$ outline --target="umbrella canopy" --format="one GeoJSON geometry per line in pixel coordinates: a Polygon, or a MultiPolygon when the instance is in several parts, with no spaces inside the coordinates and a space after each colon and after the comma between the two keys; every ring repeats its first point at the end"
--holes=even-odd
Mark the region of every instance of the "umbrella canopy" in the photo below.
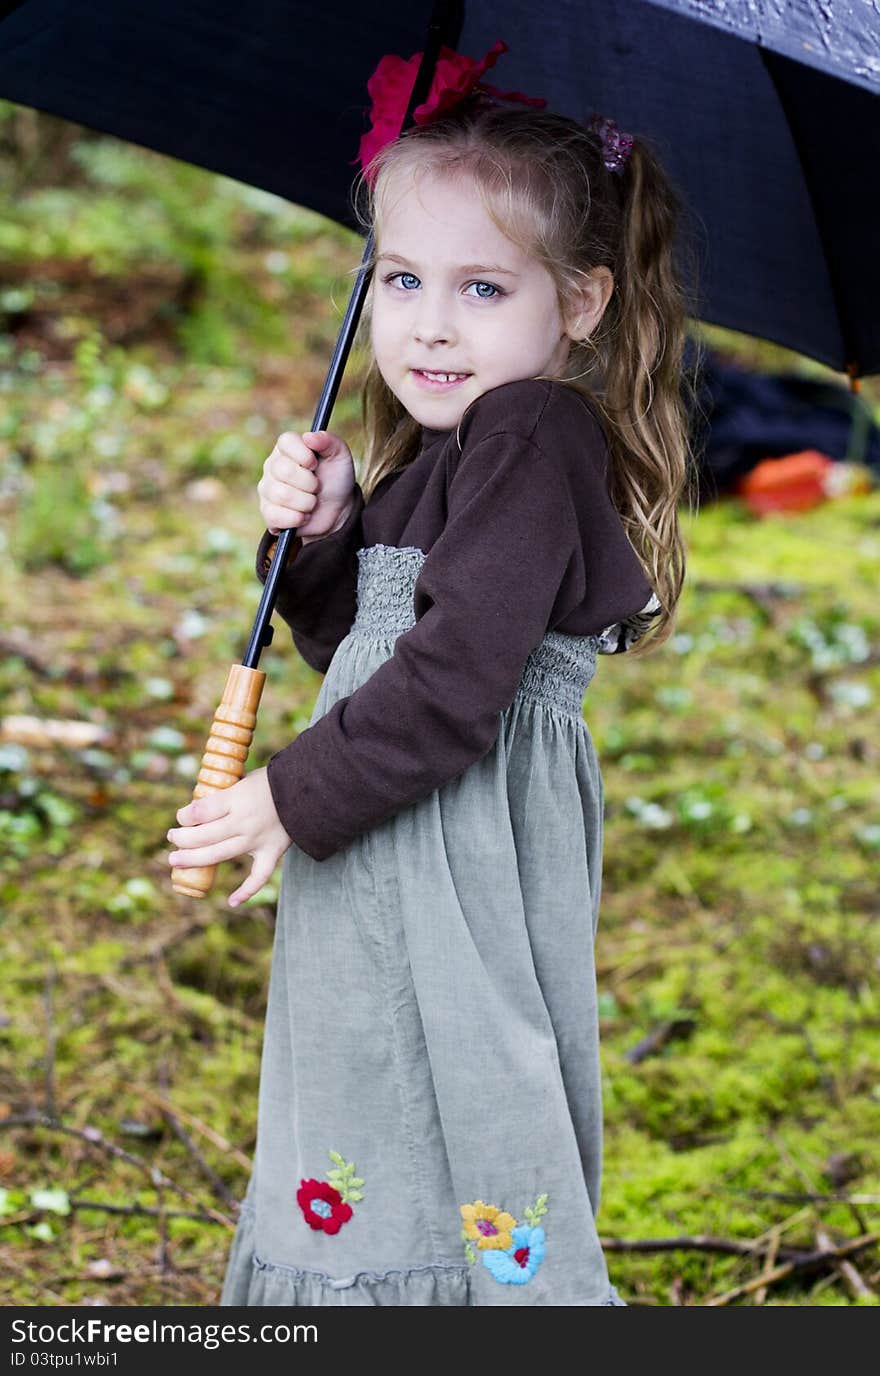
{"type": "MultiPolygon", "coordinates": [[[[701,319],[778,342],[855,376],[880,372],[880,266],[870,181],[880,163],[880,28],[872,0],[707,3],[703,0],[557,0],[548,8],[522,0],[482,0],[451,22],[448,44],[477,59],[500,37],[510,46],[491,74],[492,84],[547,98],[549,108],[586,121],[595,109],[652,140],[691,211],[698,271],[698,309],[701,319]]],[[[432,8],[390,0],[370,8],[344,0],[318,7],[285,0],[153,0],[149,6],[126,6],[112,0],[25,0],[0,4],[0,96],[112,134],[284,196],[355,229],[350,194],[360,136],[368,129],[366,81],[385,52],[409,57],[423,49],[432,8]]]]}

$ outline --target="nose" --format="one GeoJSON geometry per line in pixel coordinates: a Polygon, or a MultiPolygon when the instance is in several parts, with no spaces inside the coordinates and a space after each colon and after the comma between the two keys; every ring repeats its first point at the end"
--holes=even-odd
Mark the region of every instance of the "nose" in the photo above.
{"type": "Polygon", "coordinates": [[[455,329],[450,318],[450,306],[441,292],[431,293],[423,287],[419,295],[418,310],[414,313],[413,336],[416,343],[423,345],[451,344],[455,339],[455,329]]]}

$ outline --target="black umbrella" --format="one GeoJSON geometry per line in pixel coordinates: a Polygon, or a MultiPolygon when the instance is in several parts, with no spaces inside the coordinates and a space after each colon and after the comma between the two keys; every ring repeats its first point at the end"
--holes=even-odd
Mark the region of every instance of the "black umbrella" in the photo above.
{"type": "MultiPolygon", "coordinates": [[[[880,270],[871,183],[880,162],[880,26],[873,0],[557,0],[545,7],[523,0],[484,0],[468,7],[462,27],[451,19],[446,43],[477,59],[500,37],[510,46],[493,75],[499,86],[545,97],[550,108],[584,120],[596,109],[652,140],[695,217],[698,237],[700,318],[775,341],[855,376],[880,372],[880,270]]],[[[385,52],[408,57],[424,48],[431,7],[409,3],[303,5],[291,0],[156,0],[136,7],[113,0],[0,0],[0,96],[53,113],[282,195],[355,229],[349,198],[359,140],[366,127],[366,80],[385,52]]]]}

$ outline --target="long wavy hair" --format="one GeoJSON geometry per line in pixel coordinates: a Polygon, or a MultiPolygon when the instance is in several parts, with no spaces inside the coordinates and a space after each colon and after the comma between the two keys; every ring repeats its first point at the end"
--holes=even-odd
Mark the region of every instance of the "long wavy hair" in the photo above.
{"type": "MultiPolygon", "coordinates": [[[[510,240],[542,263],[554,281],[563,319],[575,305],[577,288],[591,269],[605,265],[613,275],[614,290],[592,337],[571,342],[566,371],[557,380],[576,387],[600,419],[609,451],[609,492],[633,548],[663,609],[629,654],[640,655],[660,647],[672,633],[686,569],[686,554],[678,518],[679,503],[686,499],[692,512],[698,506],[698,483],[688,414],[697,404],[697,384],[683,366],[689,303],[673,259],[683,204],[647,140],[636,136],[622,175],[605,168],[599,136],[574,119],[556,113],[501,105],[478,91],[433,123],[408,128],[399,138],[385,145],[355,179],[351,202],[365,233],[374,233],[373,267],[381,246],[383,213],[398,177],[469,177],[491,219],[510,240]]],[[[359,480],[367,499],[383,477],[412,463],[420,448],[421,428],[383,380],[368,345],[372,305],[371,283],[355,342],[369,360],[362,391],[362,419],[367,442],[359,480]]],[[[691,246],[685,244],[684,255],[692,263],[691,246]]]]}

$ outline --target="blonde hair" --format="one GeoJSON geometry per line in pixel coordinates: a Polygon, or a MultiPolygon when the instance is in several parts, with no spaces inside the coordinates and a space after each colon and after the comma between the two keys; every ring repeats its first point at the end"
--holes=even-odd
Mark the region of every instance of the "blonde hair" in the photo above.
{"type": "MultiPolygon", "coordinates": [[[[699,494],[687,412],[698,396],[683,367],[687,313],[684,290],[676,274],[673,249],[682,203],[646,140],[637,137],[621,176],[605,168],[598,136],[579,122],[557,113],[498,105],[478,92],[432,123],[412,127],[383,147],[354,181],[354,210],[366,233],[374,232],[374,267],[388,194],[398,175],[469,176],[494,224],[513,242],[542,263],[554,281],[563,319],[576,304],[578,288],[591,269],[605,265],[614,277],[614,289],[593,338],[572,341],[564,383],[574,384],[600,418],[609,450],[609,491],[631,544],[663,609],[629,655],[655,650],[670,637],[685,575],[686,553],[678,519],[678,503],[684,496],[695,510],[699,494]],[[358,205],[362,188],[367,187],[366,209],[358,205]]],[[[367,442],[360,483],[367,498],[382,478],[412,463],[420,447],[421,427],[391,392],[372,359],[363,385],[362,413],[367,442]]],[[[369,329],[372,290],[361,315],[361,330],[369,329]]]]}

